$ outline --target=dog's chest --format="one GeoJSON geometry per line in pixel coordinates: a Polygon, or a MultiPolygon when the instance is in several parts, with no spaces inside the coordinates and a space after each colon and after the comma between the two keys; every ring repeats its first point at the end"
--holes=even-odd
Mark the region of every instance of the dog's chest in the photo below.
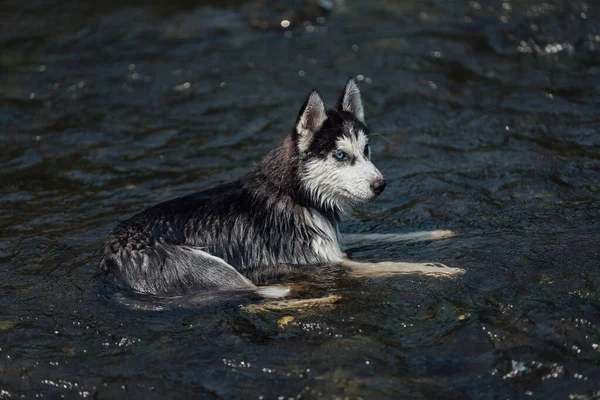
{"type": "Polygon", "coordinates": [[[339,232],[337,223],[331,221],[319,213],[315,212],[307,211],[306,222],[307,226],[315,234],[310,235],[309,250],[314,256],[317,263],[332,263],[341,262],[343,255],[339,242],[339,232]]]}

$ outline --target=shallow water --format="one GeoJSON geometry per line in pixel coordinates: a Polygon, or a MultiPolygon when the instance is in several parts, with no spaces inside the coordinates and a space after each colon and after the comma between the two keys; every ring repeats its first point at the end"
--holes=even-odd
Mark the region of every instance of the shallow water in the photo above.
{"type": "Polygon", "coordinates": [[[205,398],[481,398],[596,399],[600,397],[600,217],[600,8],[592,2],[534,1],[466,1],[338,2],[330,15],[303,13],[294,2],[270,3],[266,12],[258,1],[197,4],[179,0],[150,7],[137,2],[4,2],[1,27],[0,136],[0,398],[155,398],[195,396],[205,398]],[[455,238],[410,244],[366,244],[350,249],[354,258],[365,260],[435,261],[466,269],[466,275],[451,280],[412,275],[373,279],[334,278],[324,282],[306,282],[306,296],[341,295],[341,301],[329,309],[254,312],[231,301],[160,311],[135,310],[101,295],[95,274],[102,239],[116,222],[158,202],[232,179],[256,162],[288,132],[305,95],[315,86],[331,104],[349,76],[358,77],[370,126],[377,133],[372,156],[391,184],[379,200],[349,215],[341,230],[349,232],[399,233],[437,229],[454,230],[455,238]],[[277,27],[287,9],[289,20],[311,19],[284,30],[277,27]],[[268,30],[252,30],[257,21],[268,30]]]}

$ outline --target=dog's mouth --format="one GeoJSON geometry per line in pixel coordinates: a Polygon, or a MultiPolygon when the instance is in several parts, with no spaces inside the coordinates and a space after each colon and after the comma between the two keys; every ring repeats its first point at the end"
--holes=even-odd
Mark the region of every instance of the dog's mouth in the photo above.
{"type": "Polygon", "coordinates": [[[367,203],[375,200],[375,199],[379,196],[374,193],[370,192],[371,193],[362,192],[362,191],[358,193],[352,192],[346,189],[343,189],[343,194],[345,198],[349,201],[353,203],[367,203]]]}

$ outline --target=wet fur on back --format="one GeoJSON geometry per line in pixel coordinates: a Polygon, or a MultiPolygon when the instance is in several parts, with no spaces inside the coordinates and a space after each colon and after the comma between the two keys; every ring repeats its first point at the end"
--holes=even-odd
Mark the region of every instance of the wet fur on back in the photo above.
{"type": "Polygon", "coordinates": [[[169,296],[205,290],[256,290],[255,284],[264,278],[299,269],[341,263],[343,258],[338,229],[340,214],[356,204],[372,200],[384,190],[385,181],[370,160],[367,128],[364,123],[364,112],[359,90],[353,80],[349,80],[335,107],[326,111],[319,93],[312,91],[301,109],[291,134],[258,165],[237,180],[156,205],[119,224],[106,238],[101,266],[107,280],[118,287],[144,293],[169,296]]]}

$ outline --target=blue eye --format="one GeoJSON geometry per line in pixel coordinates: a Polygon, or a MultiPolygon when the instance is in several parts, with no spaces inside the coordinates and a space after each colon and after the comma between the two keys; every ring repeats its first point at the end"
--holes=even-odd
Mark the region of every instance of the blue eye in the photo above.
{"type": "Polygon", "coordinates": [[[335,155],[335,158],[340,161],[345,159],[347,154],[342,151],[338,151],[335,155]]]}

